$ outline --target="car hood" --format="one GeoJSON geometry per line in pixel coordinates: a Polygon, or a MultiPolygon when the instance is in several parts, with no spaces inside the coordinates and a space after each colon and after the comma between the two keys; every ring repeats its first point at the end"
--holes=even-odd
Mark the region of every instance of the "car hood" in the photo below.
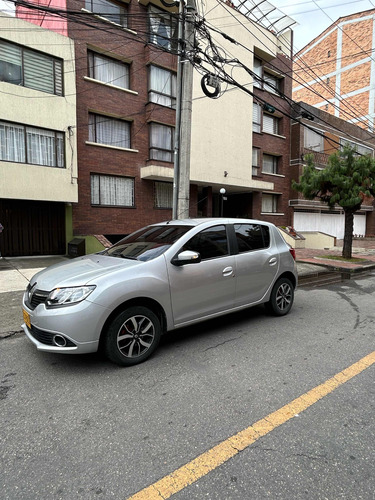
{"type": "Polygon", "coordinates": [[[94,284],[94,280],[104,275],[117,270],[121,270],[143,264],[143,262],[134,260],[124,259],[97,254],[92,254],[77,258],[70,261],[53,265],[41,271],[34,275],[30,282],[31,285],[37,282],[37,288],[41,290],[49,291],[57,287],[78,286],[85,285],[91,282],[94,284]]]}

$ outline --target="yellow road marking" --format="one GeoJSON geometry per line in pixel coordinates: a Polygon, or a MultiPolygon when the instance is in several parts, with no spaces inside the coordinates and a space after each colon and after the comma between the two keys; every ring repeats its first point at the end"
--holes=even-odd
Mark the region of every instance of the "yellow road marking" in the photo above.
{"type": "Polygon", "coordinates": [[[215,446],[163,478],[128,498],[128,500],[165,500],[201,478],[227,461],[262,437],[298,414],[302,412],[346,382],[375,363],[375,351],[337,374],[323,383],[304,394],[267,416],[215,446]]]}

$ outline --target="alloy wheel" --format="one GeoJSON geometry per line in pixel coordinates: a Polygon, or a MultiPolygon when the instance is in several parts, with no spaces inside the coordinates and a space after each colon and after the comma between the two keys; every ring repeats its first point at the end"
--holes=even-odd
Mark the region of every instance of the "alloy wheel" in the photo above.
{"type": "Polygon", "coordinates": [[[280,311],[284,311],[286,309],[290,306],[293,296],[292,290],[289,284],[290,283],[282,283],[279,287],[276,294],[276,304],[280,311]]]}
{"type": "Polygon", "coordinates": [[[151,346],[155,337],[155,328],[153,322],[148,317],[141,315],[135,315],[128,318],[121,326],[118,332],[117,339],[117,345],[122,355],[131,358],[136,358],[144,354],[151,346]]]}

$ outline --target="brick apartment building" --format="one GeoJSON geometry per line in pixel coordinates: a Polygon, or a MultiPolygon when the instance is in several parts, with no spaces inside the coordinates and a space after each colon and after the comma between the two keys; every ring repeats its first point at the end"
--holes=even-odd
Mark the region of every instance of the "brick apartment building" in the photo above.
{"type": "MultiPolygon", "coordinates": [[[[375,145],[375,136],[362,128],[305,103],[301,102],[293,109],[294,119],[291,128],[291,179],[298,180],[303,170],[306,154],[312,154],[314,158],[314,163],[317,168],[323,168],[327,165],[329,156],[347,144],[356,148],[359,154],[368,154],[374,157],[375,145]]],[[[292,210],[292,226],[298,231],[319,231],[342,239],[344,235],[344,212],[338,205],[331,209],[324,203],[319,200],[305,200],[301,193],[291,192],[290,206],[292,210]]],[[[354,215],[354,234],[361,236],[371,235],[375,234],[375,213],[372,199],[365,199],[360,211],[354,215]]]]}
{"type": "Polygon", "coordinates": [[[292,67],[291,59],[280,53],[277,58],[268,63],[261,64],[261,60],[256,57],[254,67],[262,79],[262,83],[255,82],[254,87],[253,120],[253,177],[272,181],[274,185],[273,190],[253,193],[253,204],[257,217],[280,226],[291,224],[288,204],[290,184],[290,144],[291,122],[289,117],[291,113],[291,106],[281,95],[291,96],[292,79],[287,75],[291,75],[292,67]]]}
{"type": "Polygon", "coordinates": [[[314,39],[295,55],[294,66],[293,100],[298,101],[303,101],[344,120],[354,123],[371,131],[374,131],[375,103],[375,61],[374,57],[375,43],[374,30],[375,10],[372,9],[340,18],[314,39]]]}
{"type": "MultiPolygon", "coordinates": [[[[67,239],[78,236],[86,238],[86,252],[98,250],[98,242],[92,235],[107,235],[112,241],[146,224],[168,219],[172,217],[173,141],[175,119],[177,56],[172,53],[176,42],[176,8],[165,8],[159,0],[121,1],[102,0],[100,5],[90,0],[57,0],[46,5],[68,11],[66,15],[54,15],[18,4],[16,16],[73,39],[76,77],[76,125],[69,128],[69,136],[75,138],[66,145],[78,163],[78,202],[68,203],[71,220],[66,219],[67,239]]],[[[290,223],[289,211],[290,111],[282,95],[291,95],[291,79],[284,74],[291,75],[291,29],[277,35],[265,27],[248,19],[230,4],[214,2],[210,8],[210,1],[207,6],[206,20],[213,22],[221,15],[234,17],[226,29],[221,48],[237,56],[254,74],[253,78],[245,71],[236,70],[238,80],[250,89],[253,82],[254,98],[241,91],[226,92],[218,99],[203,97],[200,73],[194,72],[190,192],[190,217],[220,215],[220,188],[226,188],[226,199],[223,204],[223,215],[261,218],[282,226],[290,223]],[[239,40],[240,46],[234,48],[229,38],[239,40]]],[[[45,4],[38,1],[38,8],[45,4]]]]}

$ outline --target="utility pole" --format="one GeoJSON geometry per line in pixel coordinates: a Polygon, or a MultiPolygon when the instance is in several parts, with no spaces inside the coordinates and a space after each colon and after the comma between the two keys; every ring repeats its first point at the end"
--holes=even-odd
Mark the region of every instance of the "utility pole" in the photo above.
{"type": "Polygon", "coordinates": [[[177,80],[176,111],[175,143],[174,152],[174,172],[173,195],[173,219],[181,219],[189,217],[190,183],[190,160],[191,138],[192,98],[193,76],[193,66],[187,57],[187,52],[191,52],[194,48],[194,32],[195,0],[186,0],[186,5],[184,0],[180,0],[179,4],[178,57],[177,80]]]}

